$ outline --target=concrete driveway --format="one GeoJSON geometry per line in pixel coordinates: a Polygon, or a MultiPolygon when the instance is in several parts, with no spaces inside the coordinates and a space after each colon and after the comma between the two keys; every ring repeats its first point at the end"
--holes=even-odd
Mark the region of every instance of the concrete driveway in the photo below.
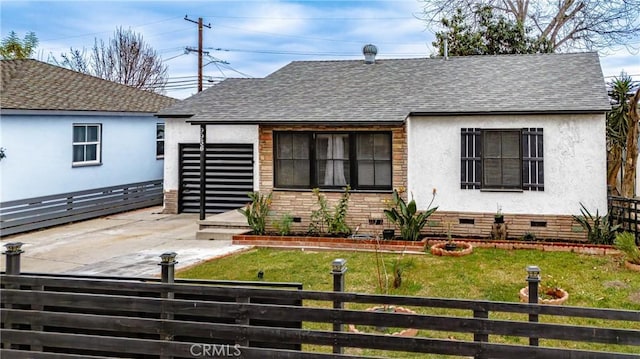
{"type": "MultiPolygon", "coordinates": [[[[123,213],[28,233],[9,236],[1,239],[1,245],[11,242],[22,242],[21,272],[81,274],[91,275],[138,276],[160,276],[160,255],[165,252],[177,252],[176,271],[215,258],[250,248],[246,246],[232,245],[230,240],[195,240],[198,214],[161,214],[162,207],[152,207],[135,211],[123,213]]],[[[5,256],[1,255],[0,268],[5,269],[5,256]]]]}

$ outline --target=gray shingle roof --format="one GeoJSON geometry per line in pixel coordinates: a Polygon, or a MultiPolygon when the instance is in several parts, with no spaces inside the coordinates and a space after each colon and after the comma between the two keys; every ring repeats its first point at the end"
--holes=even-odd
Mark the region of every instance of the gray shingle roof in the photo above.
{"type": "Polygon", "coordinates": [[[230,122],[350,122],[404,121],[410,113],[439,114],[457,114],[498,112],[531,113],[564,112],[603,112],[610,108],[597,53],[578,53],[574,54],[550,54],[454,57],[447,60],[430,58],[378,60],[373,64],[366,64],[361,60],[333,61],[307,61],[293,62],[263,79],[230,79],[160,112],[161,117],[193,115],[191,121],[230,122]]]}
{"type": "Polygon", "coordinates": [[[154,113],[175,103],[176,99],[105,80],[32,59],[0,61],[1,74],[0,105],[3,109],[38,110],[100,111],[111,112],[139,112],[154,113]]]}

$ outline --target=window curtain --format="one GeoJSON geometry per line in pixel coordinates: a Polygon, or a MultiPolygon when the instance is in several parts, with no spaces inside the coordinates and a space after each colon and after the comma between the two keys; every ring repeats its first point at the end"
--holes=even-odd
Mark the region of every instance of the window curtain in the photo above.
{"type": "Polygon", "coordinates": [[[321,172],[324,172],[324,178],[322,182],[323,185],[332,186],[343,186],[347,184],[344,169],[345,148],[347,141],[347,134],[323,134],[318,136],[318,140],[321,142],[326,142],[326,162],[318,164],[321,166],[324,165],[324,169],[320,168],[321,172]]]}

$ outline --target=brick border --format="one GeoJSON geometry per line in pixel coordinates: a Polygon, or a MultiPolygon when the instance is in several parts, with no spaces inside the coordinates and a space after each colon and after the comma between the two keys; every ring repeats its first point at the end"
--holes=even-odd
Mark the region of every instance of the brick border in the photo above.
{"type": "MultiPolygon", "coordinates": [[[[398,252],[425,253],[425,248],[435,244],[446,243],[447,239],[437,238],[426,238],[420,241],[382,240],[378,242],[374,239],[296,236],[256,235],[245,234],[232,236],[232,244],[279,248],[308,248],[338,250],[354,250],[371,251],[376,250],[398,252]]],[[[619,255],[620,251],[609,245],[595,245],[576,243],[562,243],[554,242],[550,243],[538,242],[510,241],[471,239],[465,239],[455,238],[456,242],[462,241],[470,243],[473,247],[486,248],[493,248],[509,250],[538,250],[550,252],[569,252],[593,255],[619,255]]]]}
{"type": "Polygon", "coordinates": [[[262,236],[252,235],[234,235],[232,238],[232,244],[236,245],[250,245],[260,247],[291,248],[319,248],[335,250],[354,250],[373,251],[377,250],[384,251],[401,252],[424,253],[427,242],[427,238],[419,241],[385,240],[376,241],[375,239],[367,238],[347,238],[325,237],[291,236],[276,236],[266,235],[262,236]]]}

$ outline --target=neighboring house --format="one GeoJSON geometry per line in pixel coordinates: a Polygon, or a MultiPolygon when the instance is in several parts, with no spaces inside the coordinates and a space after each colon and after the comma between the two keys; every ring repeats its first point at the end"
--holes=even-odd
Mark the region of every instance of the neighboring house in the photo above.
{"type": "MultiPolygon", "coordinates": [[[[38,197],[160,180],[163,175],[164,139],[164,123],[153,114],[175,103],[175,99],[119,84],[35,60],[0,60],[1,73],[0,122],[0,144],[7,157],[0,160],[0,201],[4,205],[8,203],[38,197]]],[[[4,222],[11,217],[4,208],[2,213],[4,222]]]]}
{"type": "MultiPolygon", "coordinates": [[[[310,190],[319,186],[331,201],[337,199],[346,183],[351,187],[348,221],[353,227],[381,217],[392,189],[404,187],[423,211],[430,201],[433,189],[438,189],[435,204],[439,207],[426,231],[443,231],[443,221],[453,223],[453,234],[487,236],[498,207],[504,212],[512,238],[532,231],[539,237],[584,238],[570,216],[579,212],[580,204],[602,213],[607,211],[605,128],[605,112],[610,108],[597,53],[517,55],[375,60],[371,53],[363,60],[293,62],[262,79],[230,79],[158,113],[166,121],[165,210],[171,212],[197,210],[199,182],[187,174],[199,173],[198,144],[202,132],[208,147],[244,148],[254,161],[243,163],[242,170],[232,171],[233,160],[219,160],[227,179],[224,190],[273,192],[273,219],[287,213],[301,219],[297,229],[307,229],[311,210],[317,204],[310,190]],[[252,189],[234,181],[233,175],[241,173],[243,179],[252,178],[252,189]]],[[[225,207],[216,207],[216,200],[225,198],[220,189],[207,188],[207,211],[214,212],[225,207]]],[[[207,176],[215,176],[216,169],[207,164],[207,176]]]]}

